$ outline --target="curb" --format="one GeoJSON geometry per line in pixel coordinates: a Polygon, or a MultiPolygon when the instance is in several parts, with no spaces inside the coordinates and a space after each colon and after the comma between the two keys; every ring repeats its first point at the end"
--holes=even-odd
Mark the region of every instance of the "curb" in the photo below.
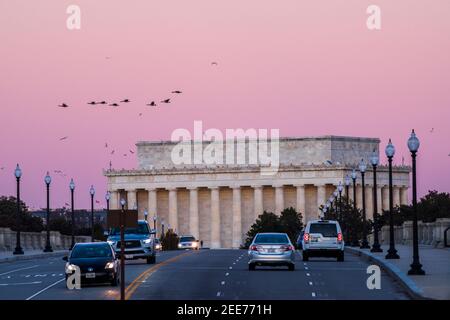
{"type": "Polygon", "coordinates": [[[66,251],[60,251],[47,253],[43,253],[30,255],[20,255],[3,258],[0,258],[0,263],[4,263],[18,261],[22,261],[38,259],[42,259],[50,257],[57,257],[61,256],[61,257],[68,254],[68,250],[66,251]]]}
{"type": "Polygon", "coordinates": [[[424,296],[422,289],[418,287],[414,281],[407,277],[407,275],[400,270],[397,266],[374,255],[369,252],[367,252],[356,249],[350,247],[346,247],[345,250],[347,252],[360,257],[367,261],[372,262],[378,265],[385,271],[393,278],[398,281],[401,285],[413,299],[422,300],[432,300],[434,299],[424,296]]]}

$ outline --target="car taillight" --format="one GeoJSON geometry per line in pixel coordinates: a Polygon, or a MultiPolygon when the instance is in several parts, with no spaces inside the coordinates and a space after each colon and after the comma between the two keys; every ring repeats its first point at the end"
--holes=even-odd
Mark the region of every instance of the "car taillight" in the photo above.
{"type": "Polygon", "coordinates": [[[344,241],[343,240],[343,238],[342,233],[338,233],[337,237],[337,241],[340,242],[344,241]]]}
{"type": "Polygon", "coordinates": [[[294,250],[293,246],[289,245],[283,245],[285,246],[281,246],[281,250],[286,251],[290,251],[294,250]]]}
{"type": "Polygon", "coordinates": [[[252,251],[258,251],[257,248],[257,246],[253,245],[250,247],[251,252],[252,251]]]}
{"type": "Polygon", "coordinates": [[[307,244],[309,241],[309,233],[305,233],[303,237],[304,240],[307,244]]]}

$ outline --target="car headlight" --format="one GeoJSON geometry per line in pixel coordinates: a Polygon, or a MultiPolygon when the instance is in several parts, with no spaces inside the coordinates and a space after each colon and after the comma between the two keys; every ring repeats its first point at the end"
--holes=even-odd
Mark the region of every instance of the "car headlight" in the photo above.
{"type": "Polygon", "coordinates": [[[178,247],[179,248],[183,247],[182,246],[179,242],[178,247]]]}
{"type": "Polygon", "coordinates": [[[150,244],[151,243],[151,239],[144,239],[143,242],[145,244],[150,244]]]}
{"type": "Polygon", "coordinates": [[[114,262],[108,262],[105,267],[105,269],[113,269],[114,267],[114,262]]]}
{"type": "Polygon", "coordinates": [[[193,242],[192,245],[193,247],[197,247],[198,245],[198,243],[197,242],[193,242]]]}
{"type": "Polygon", "coordinates": [[[114,246],[116,242],[111,240],[109,240],[107,241],[109,245],[114,246]]]}
{"type": "Polygon", "coordinates": [[[65,269],[65,273],[70,274],[71,274],[76,271],[77,267],[78,266],[68,263],[66,263],[65,269]]]}

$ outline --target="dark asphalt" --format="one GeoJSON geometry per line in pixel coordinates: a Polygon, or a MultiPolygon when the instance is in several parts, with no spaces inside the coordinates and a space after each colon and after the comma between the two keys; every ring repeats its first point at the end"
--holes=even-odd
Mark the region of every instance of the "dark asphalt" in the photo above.
{"type": "MultiPolygon", "coordinates": [[[[345,262],[338,263],[333,259],[311,258],[309,262],[301,262],[301,254],[298,252],[295,271],[289,271],[285,268],[258,268],[254,271],[248,271],[246,250],[202,250],[200,251],[179,251],[158,253],[156,265],[147,265],[144,260],[128,261],[126,268],[126,283],[130,299],[158,300],[163,299],[224,299],[228,300],[241,299],[260,300],[271,299],[304,300],[327,299],[382,299],[391,300],[409,298],[399,285],[382,271],[381,290],[369,290],[366,285],[368,263],[355,256],[347,254],[345,262]],[[132,281],[142,275],[137,281],[132,281]]],[[[36,260],[6,263],[0,264],[0,300],[10,299],[21,300],[30,299],[63,300],[117,299],[120,288],[107,285],[99,285],[83,286],[81,290],[67,290],[64,279],[64,262],[60,257],[36,260]]]]}

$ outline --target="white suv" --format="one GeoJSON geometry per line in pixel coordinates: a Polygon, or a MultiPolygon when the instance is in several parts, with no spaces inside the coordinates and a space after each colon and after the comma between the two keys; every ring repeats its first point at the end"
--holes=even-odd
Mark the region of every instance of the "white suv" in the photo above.
{"type": "Polygon", "coordinates": [[[344,261],[344,243],[342,231],[338,222],[329,220],[314,220],[308,222],[303,237],[303,261],[308,261],[309,257],[336,257],[338,261],[344,261]]]}

